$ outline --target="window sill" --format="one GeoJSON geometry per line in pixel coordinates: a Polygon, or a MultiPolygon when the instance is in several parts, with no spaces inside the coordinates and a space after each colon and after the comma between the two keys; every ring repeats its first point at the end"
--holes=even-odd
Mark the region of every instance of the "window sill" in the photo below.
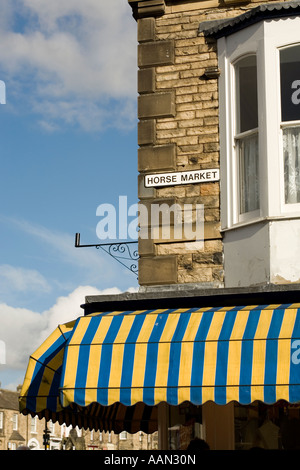
{"type": "Polygon", "coordinates": [[[267,223],[279,221],[283,221],[299,219],[300,221],[300,214],[296,215],[283,215],[277,216],[259,217],[249,220],[241,222],[239,222],[229,227],[221,227],[220,233],[221,232],[222,233],[253,225],[261,223],[267,223]]]}

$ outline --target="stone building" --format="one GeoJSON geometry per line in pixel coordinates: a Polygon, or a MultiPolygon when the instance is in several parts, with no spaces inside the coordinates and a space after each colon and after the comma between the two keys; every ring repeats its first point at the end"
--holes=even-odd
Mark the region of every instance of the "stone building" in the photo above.
{"type": "Polygon", "coordinates": [[[26,445],[26,428],[27,418],[19,415],[18,393],[0,389],[0,449],[2,450],[15,449],[21,445],[26,445]]]}
{"type": "MultiPolygon", "coordinates": [[[[25,446],[35,450],[44,449],[43,441],[43,437],[45,426],[45,420],[39,420],[37,417],[25,416],[19,413],[19,394],[20,390],[14,391],[0,389],[0,450],[15,450],[20,447],[25,446]]],[[[61,430],[59,424],[52,425],[48,422],[48,428],[51,429],[50,440],[50,447],[54,449],[59,447],[61,440],[61,430]]]]}
{"type": "MultiPolygon", "coordinates": [[[[204,242],[199,248],[196,240],[171,236],[163,239],[161,233],[140,239],[139,283],[143,286],[185,284],[196,283],[198,287],[234,287],[259,285],[296,283],[300,278],[300,272],[293,262],[295,252],[299,253],[299,184],[297,178],[298,167],[293,163],[295,156],[282,156],[296,135],[290,128],[298,125],[297,79],[287,84],[280,78],[285,70],[292,70],[292,59],[286,57],[293,52],[284,48],[298,42],[298,2],[269,2],[237,0],[141,1],[130,1],[137,24],[138,48],[138,142],[139,198],[142,205],[161,204],[185,206],[191,205],[192,219],[197,204],[203,204],[204,242]],[[189,174],[192,184],[179,184],[146,186],[147,175],[158,176],[195,170],[199,173],[189,174]],[[239,86],[248,87],[249,97],[239,96],[234,88],[239,68],[238,60],[248,55],[255,63],[241,65],[239,86]],[[243,74],[250,69],[259,75],[251,90],[243,74]],[[204,170],[220,169],[220,178],[214,181],[204,176],[204,170]],[[248,153],[259,145],[255,159],[250,166],[248,153]],[[291,110],[287,107],[293,96],[295,100],[291,110]],[[288,87],[291,91],[283,94],[283,87],[288,87]],[[246,121],[246,114],[251,111],[253,115],[246,121]],[[286,116],[281,117],[281,108],[285,110],[286,116]],[[251,109],[249,100],[257,104],[251,109]],[[286,244],[287,231],[290,239],[286,244]],[[251,33],[256,39],[251,41],[251,33]]],[[[150,224],[142,218],[141,223],[146,235],[150,224]]],[[[296,63],[298,51],[297,46],[293,49],[296,63]]]]}
{"type": "Polygon", "coordinates": [[[49,443],[46,450],[142,450],[157,449],[157,433],[150,435],[140,432],[133,435],[126,432],[117,435],[113,432],[109,433],[80,429],[50,421],[46,423],[44,419],[38,419],[38,417],[25,416],[19,413],[19,396],[20,390],[14,391],[0,389],[0,450],[14,450],[23,446],[28,447],[32,450],[45,450],[44,439],[44,431],[46,425],[49,432],[49,443]]]}
{"type": "MultiPolygon", "coordinates": [[[[78,410],[77,420],[91,426],[116,429],[118,433],[131,427],[158,432],[158,449],[185,449],[192,437],[204,437],[212,449],[247,449],[256,446],[272,449],[300,449],[300,421],[300,262],[300,162],[300,5],[299,1],[191,0],[128,0],[137,24],[138,70],[138,154],[140,225],[139,250],[139,292],[108,296],[87,296],[83,314],[76,323],[62,325],[55,338],[59,337],[64,359],[59,391],[49,383],[54,400],[60,392],[63,409],[59,411],[70,420],[75,419],[68,407],[78,410]]],[[[23,413],[40,411],[32,408],[24,385],[21,399],[23,413]]],[[[27,381],[33,380],[30,371],[40,366],[40,377],[47,376],[47,359],[39,366],[32,362],[27,381]]],[[[57,365],[62,366],[61,349],[57,349],[57,365]]],[[[41,409],[41,413],[50,414],[54,409],[41,409]]]]}
{"type": "MultiPolygon", "coordinates": [[[[220,168],[219,148],[218,65],[216,40],[203,38],[198,32],[200,21],[226,15],[226,8],[220,8],[218,2],[163,2],[129,2],[137,19],[138,49],[138,118],[138,143],[139,197],[142,204],[148,207],[154,203],[160,205],[166,204],[171,208],[178,204],[184,212],[184,206],[190,206],[187,216],[194,222],[196,204],[204,206],[204,246],[192,238],[171,232],[171,236],[164,239],[160,232],[156,238],[150,235],[140,239],[139,248],[140,259],[139,268],[139,282],[141,286],[195,283],[199,286],[214,287],[224,286],[223,253],[220,218],[220,182],[207,179],[206,183],[181,184],[168,186],[159,186],[145,187],[145,177],[149,174],[184,172],[200,171],[220,168]]],[[[236,8],[234,13],[241,11],[236,8]]]]}

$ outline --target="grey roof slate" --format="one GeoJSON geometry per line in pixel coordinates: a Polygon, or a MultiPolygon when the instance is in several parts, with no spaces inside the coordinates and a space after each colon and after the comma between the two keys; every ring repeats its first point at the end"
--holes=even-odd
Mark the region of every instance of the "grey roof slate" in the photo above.
{"type": "Polygon", "coordinates": [[[262,4],[249,10],[242,14],[235,17],[217,20],[203,21],[199,26],[198,32],[202,33],[206,36],[211,36],[217,38],[229,35],[244,28],[263,20],[268,19],[280,18],[288,16],[298,16],[300,13],[300,1],[288,1],[286,2],[272,3],[262,4]]]}
{"type": "Polygon", "coordinates": [[[0,409],[6,409],[19,411],[19,394],[18,392],[2,389],[0,389],[0,409]]]}

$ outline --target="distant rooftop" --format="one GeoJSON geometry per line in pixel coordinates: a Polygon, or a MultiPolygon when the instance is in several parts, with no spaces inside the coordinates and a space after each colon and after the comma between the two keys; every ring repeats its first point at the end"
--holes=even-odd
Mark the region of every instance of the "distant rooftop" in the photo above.
{"type": "Polygon", "coordinates": [[[0,409],[6,409],[19,411],[19,392],[17,391],[13,391],[2,389],[0,389],[0,409]]]}

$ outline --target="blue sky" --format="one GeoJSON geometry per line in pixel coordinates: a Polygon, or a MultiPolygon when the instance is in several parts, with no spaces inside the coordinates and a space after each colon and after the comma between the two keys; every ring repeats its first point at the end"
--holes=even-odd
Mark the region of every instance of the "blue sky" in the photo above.
{"type": "Polygon", "coordinates": [[[109,256],[94,248],[74,248],[75,232],[81,233],[81,244],[101,243],[95,231],[100,218],[95,213],[100,204],[112,204],[118,212],[119,196],[127,196],[128,207],[137,202],[137,156],[136,79],[137,73],[136,50],[136,26],[127,0],[84,0],[2,0],[0,20],[0,79],[6,83],[6,104],[0,105],[0,316],[0,339],[6,346],[5,364],[0,364],[0,380],[2,388],[13,388],[23,380],[29,355],[56,326],[82,314],[80,306],[87,294],[106,292],[114,293],[137,288],[136,277],[109,256]]]}

